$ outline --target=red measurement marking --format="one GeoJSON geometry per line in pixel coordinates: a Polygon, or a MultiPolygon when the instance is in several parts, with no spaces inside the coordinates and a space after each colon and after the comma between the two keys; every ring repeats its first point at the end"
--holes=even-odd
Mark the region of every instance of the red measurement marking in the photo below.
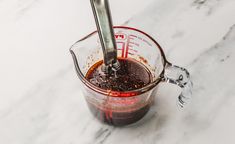
{"type": "MultiPolygon", "coordinates": [[[[131,37],[137,38],[137,36],[135,35],[129,35],[129,37],[131,37]]],[[[133,39],[134,38],[132,38],[132,39],[133,39]]]]}
{"type": "Polygon", "coordinates": [[[120,48],[122,51],[122,56],[120,57],[124,57],[125,46],[125,42],[118,42],[116,43],[121,45],[121,48],[120,48]]]}
{"type": "Polygon", "coordinates": [[[130,45],[129,47],[129,51],[132,51],[136,53],[139,52],[137,50],[130,48],[130,45]]]}
{"type": "Polygon", "coordinates": [[[122,40],[126,39],[126,35],[121,33],[119,34],[115,34],[115,38],[118,40],[122,40]]]}
{"type": "Polygon", "coordinates": [[[129,44],[134,43],[130,41],[135,39],[132,37],[137,37],[133,35],[129,35],[127,39],[127,44],[126,49],[125,58],[129,57],[128,56],[129,48],[132,46],[129,44]]]}
{"type": "Polygon", "coordinates": [[[129,51],[130,50],[135,52],[137,51],[132,48],[133,46],[134,45],[139,46],[139,45],[131,41],[133,40],[138,37],[134,35],[125,36],[127,35],[123,34],[115,34],[115,38],[116,40],[120,40],[122,41],[126,39],[127,39],[126,43],[124,42],[117,42],[119,50],[122,50],[122,54],[121,57],[126,58],[128,57],[129,51]]]}

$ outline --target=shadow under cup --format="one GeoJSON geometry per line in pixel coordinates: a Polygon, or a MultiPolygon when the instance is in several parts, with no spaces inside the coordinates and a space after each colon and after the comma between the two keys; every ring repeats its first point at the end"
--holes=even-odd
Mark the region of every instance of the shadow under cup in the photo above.
{"type": "MultiPolygon", "coordinates": [[[[148,69],[152,78],[150,83],[142,88],[130,91],[121,92],[117,91],[105,90],[98,87],[89,82],[85,77],[90,68],[99,61],[103,60],[103,55],[101,45],[99,41],[99,37],[97,32],[92,33],[77,42],[71,47],[70,51],[73,57],[74,62],[77,74],[79,78],[82,82],[83,93],[90,109],[93,114],[97,118],[101,121],[111,125],[120,126],[127,125],[135,122],[141,119],[149,110],[153,101],[155,93],[155,88],[157,84],[161,81],[166,80],[165,73],[165,69],[171,64],[167,62],[164,54],[162,49],[159,45],[155,40],[145,33],[139,30],[133,28],[118,26],[114,28],[115,37],[118,53],[118,57],[123,59],[127,58],[135,61],[141,64],[148,69]]],[[[172,80],[171,82],[177,84],[177,81],[172,80]]],[[[179,79],[183,81],[185,79],[179,79]]],[[[177,75],[176,80],[179,76],[177,75]]],[[[185,76],[181,74],[181,76],[185,76]]]]}

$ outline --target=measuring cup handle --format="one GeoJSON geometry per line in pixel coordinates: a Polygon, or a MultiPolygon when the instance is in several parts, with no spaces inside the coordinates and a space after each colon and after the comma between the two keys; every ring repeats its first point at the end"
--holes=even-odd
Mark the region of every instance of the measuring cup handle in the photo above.
{"type": "Polygon", "coordinates": [[[193,84],[190,78],[190,73],[184,68],[178,66],[172,65],[172,64],[168,62],[166,65],[165,70],[164,76],[164,80],[169,83],[175,84],[182,88],[182,91],[178,98],[178,103],[180,107],[184,107],[190,100],[192,95],[192,90],[193,84]]]}

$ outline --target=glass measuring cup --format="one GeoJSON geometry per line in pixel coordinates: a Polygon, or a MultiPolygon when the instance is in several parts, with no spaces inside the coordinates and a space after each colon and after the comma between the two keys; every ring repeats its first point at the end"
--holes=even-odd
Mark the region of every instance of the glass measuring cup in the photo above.
{"type": "Polygon", "coordinates": [[[141,88],[134,90],[122,92],[102,89],[94,85],[85,78],[86,75],[89,70],[94,64],[103,59],[103,54],[97,31],[92,33],[75,43],[70,49],[74,62],[77,74],[83,85],[83,92],[89,107],[91,111],[99,120],[108,124],[119,126],[130,124],[140,120],[148,111],[151,106],[153,99],[157,92],[156,86],[161,82],[166,82],[175,84],[182,88],[182,91],[178,98],[178,104],[182,107],[190,100],[192,93],[192,84],[189,73],[186,69],[173,65],[168,62],[162,49],[158,43],[151,37],[147,34],[134,28],[120,26],[116,26],[114,29],[115,36],[118,53],[118,57],[123,59],[124,58],[131,59],[145,66],[149,70],[152,80],[149,84],[141,88]]]}

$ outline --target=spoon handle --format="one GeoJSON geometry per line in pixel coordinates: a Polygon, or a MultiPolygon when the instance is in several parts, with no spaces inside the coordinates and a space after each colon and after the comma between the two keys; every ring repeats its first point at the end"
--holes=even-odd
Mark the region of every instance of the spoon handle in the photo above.
{"type": "Polygon", "coordinates": [[[93,12],[95,19],[96,24],[98,31],[99,36],[103,52],[104,58],[104,62],[106,69],[111,68],[109,67],[116,69],[114,68],[118,67],[117,54],[117,50],[116,45],[113,28],[112,19],[109,6],[108,0],[90,0],[93,12]]]}

